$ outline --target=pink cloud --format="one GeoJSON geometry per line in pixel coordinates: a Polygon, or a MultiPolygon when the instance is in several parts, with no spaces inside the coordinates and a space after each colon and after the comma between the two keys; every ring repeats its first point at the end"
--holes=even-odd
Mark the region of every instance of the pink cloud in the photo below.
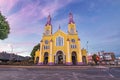
{"type": "Polygon", "coordinates": [[[15,42],[17,43],[11,43],[16,46],[14,47],[18,47],[23,46],[21,47],[26,46],[27,47],[32,46],[36,44],[36,42],[15,42]]]}
{"type": "Polygon", "coordinates": [[[7,15],[8,13],[12,8],[18,1],[19,0],[0,0],[0,9],[2,12],[2,13],[7,15]]]}
{"type": "Polygon", "coordinates": [[[39,5],[37,1],[34,3],[30,3],[28,4],[19,11],[10,16],[8,16],[8,17],[7,21],[8,20],[11,27],[11,32],[17,33],[22,35],[23,34],[35,33],[36,31],[38,34],[38,29],[35,28],[35,26],[31,27],[25,27],[25,25],[30,26],[28,25],[36,22],[39,20],[41,20],[47,17],[49,13],[51,14],[56,13],[56,11],[65,6],[73,1],[73,0],[64,1],[64,2],[63,4],[63,0],[62,1],[58,1],[54,0],[53,2],[48,1],[48,2],[44,4],[46,5],[39,5]]]}
{"type": "MultiPolygon", "coordinates": [[[[26,35],[33,34],[43,34],[39,32],[43,30],[40,27],[45,24],[37,24],[37,21],[40,20],[41,20],[47,17],[50,12],[51,15],[56,14],[57,14],[57,10],[58,10],[64,7],[73,1],[75,0],[68,0],[66,1],[62,0],[58,0],[48,1],[45,3],[40,2],[40,0],[35,1],[37,2],[32,2],[28,3],[24,6],[17,12],[11,15],[7,16],[6,16],[11,28],[11,32],[12,36],[10,37],[14,36],[23,37],[26,35]]],[[[0,9],[4,15],[8,15],[8,14],[11,10],[20,0],[0,0],[0,9]]],[[[31,46],[33,46],[37,43],[33,42],[29,42],[21,41],[22,42],[14,43],[13,44],[15,48],[15,52],[23,51],[27,51],[26,54],[30,54],[30,52],[32,48],[31,46]],[[27,48],[24,48],[25,47],[27,48]]],[[[7,48],[9,50],[6,50],[7,42],[6,44],[5,42],[5,45],[1,46],[0,44],[0,49],[7,51],[10,51],[11,49],[12,48],[7,48]]],[[[8,41],[7,41],[8,43],[10,42],[8,41]]]]}
{"type": "Polygon", "coordinates": [[[19,34],[19,36],[22,35],[22,36],[25,35],[23,36],[31,34],[35,34],[39,35],[43,33],[40,33],[41,29],[38,29],[41,27],[29,27],[31,28],[26,28],[22,29],[24,28],[20,28],[13,30],[10,31],[13,33],[15,33],[13,34],[18,36],[19,34]]]}
{"type": "Polygon", "coordinates": [[[49,1],[46,3],[44,4],[46,5],[42,5],[38,4],[37,0],[35,3],[30,3],[28,4],[24,7],[18,12],[8,17],[8,21],[9,19],[13,21],[11,22],[15,22],[28,21],[32,21],[42,19],[48,16],[49,13],[52,14],[54,13],[59,9],[65,6],[71,2],[74,0],[72,0],[64,1],[64,4],[63,1],[64,0],[58,1],[54,0],[53,2],[49,1]]]}

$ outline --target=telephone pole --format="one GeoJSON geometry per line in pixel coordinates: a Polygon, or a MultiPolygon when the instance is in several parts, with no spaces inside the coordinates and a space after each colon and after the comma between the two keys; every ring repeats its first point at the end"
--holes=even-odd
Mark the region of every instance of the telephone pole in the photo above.
{"type": "Polygon", "coordinates": [[[86,44],[87,52],[89,55],[88,46],[88,40],[86,44]]]}

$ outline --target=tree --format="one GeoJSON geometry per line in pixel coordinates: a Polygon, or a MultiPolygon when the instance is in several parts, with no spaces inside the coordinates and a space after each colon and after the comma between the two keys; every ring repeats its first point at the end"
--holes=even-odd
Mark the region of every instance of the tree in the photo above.
{"type": "Polygon", "coordinates": [[[10,33],[10,28],[8,22],[7,22],[5,17],[1,14],[1,11],[0,13],[0,39],[3,40],[7,38],[9,33],[10,33]]]}
{"type": "Polygon", "coordinates": [[[39,48],[40,50],[40,43],[36,44],[38,45],[35,45],[30,55],[31,55],[32,59],[34,60],[35,53],[39,48]]]}
{"type": "Polygon", "coordinates": [[[97,65],[97,64],[99,60],[99,55],[98,57],[95,53],[94,55],[93,53],[92,58],[96,65],[97,65]]]}

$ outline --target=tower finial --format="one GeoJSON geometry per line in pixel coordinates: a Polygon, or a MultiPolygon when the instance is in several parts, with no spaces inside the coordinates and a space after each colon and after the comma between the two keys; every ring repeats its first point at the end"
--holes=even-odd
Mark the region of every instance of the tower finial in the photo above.
{"type": "Polygon", "coordinates": [[[69,14],[69,24],[72,23],[74,23],[73,16],[71,12],[69,14]]]}
{"type": "Polygon", "coordinates": [[[47,22],[46,25],[51,25],[51,19],[50,12],[47,18],[47,22]]]}

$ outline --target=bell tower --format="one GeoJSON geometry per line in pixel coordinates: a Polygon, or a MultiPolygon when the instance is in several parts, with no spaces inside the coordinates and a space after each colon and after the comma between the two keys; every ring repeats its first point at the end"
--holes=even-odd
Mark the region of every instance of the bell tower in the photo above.
{"type": "Polygon", "coordinates": [[[77,34],[75,22],[74,22],[72,13],[69,13],[69,18],[68,29],[68,33],[71,34],[77,34]]]}
{"type": "Polygon", "coordinates": [[[51,18],[50,13],[47,18],[47,22],[44,28],[44,35],[47,36],[52,34],[52,27],[51,22],[51,18]]]}

